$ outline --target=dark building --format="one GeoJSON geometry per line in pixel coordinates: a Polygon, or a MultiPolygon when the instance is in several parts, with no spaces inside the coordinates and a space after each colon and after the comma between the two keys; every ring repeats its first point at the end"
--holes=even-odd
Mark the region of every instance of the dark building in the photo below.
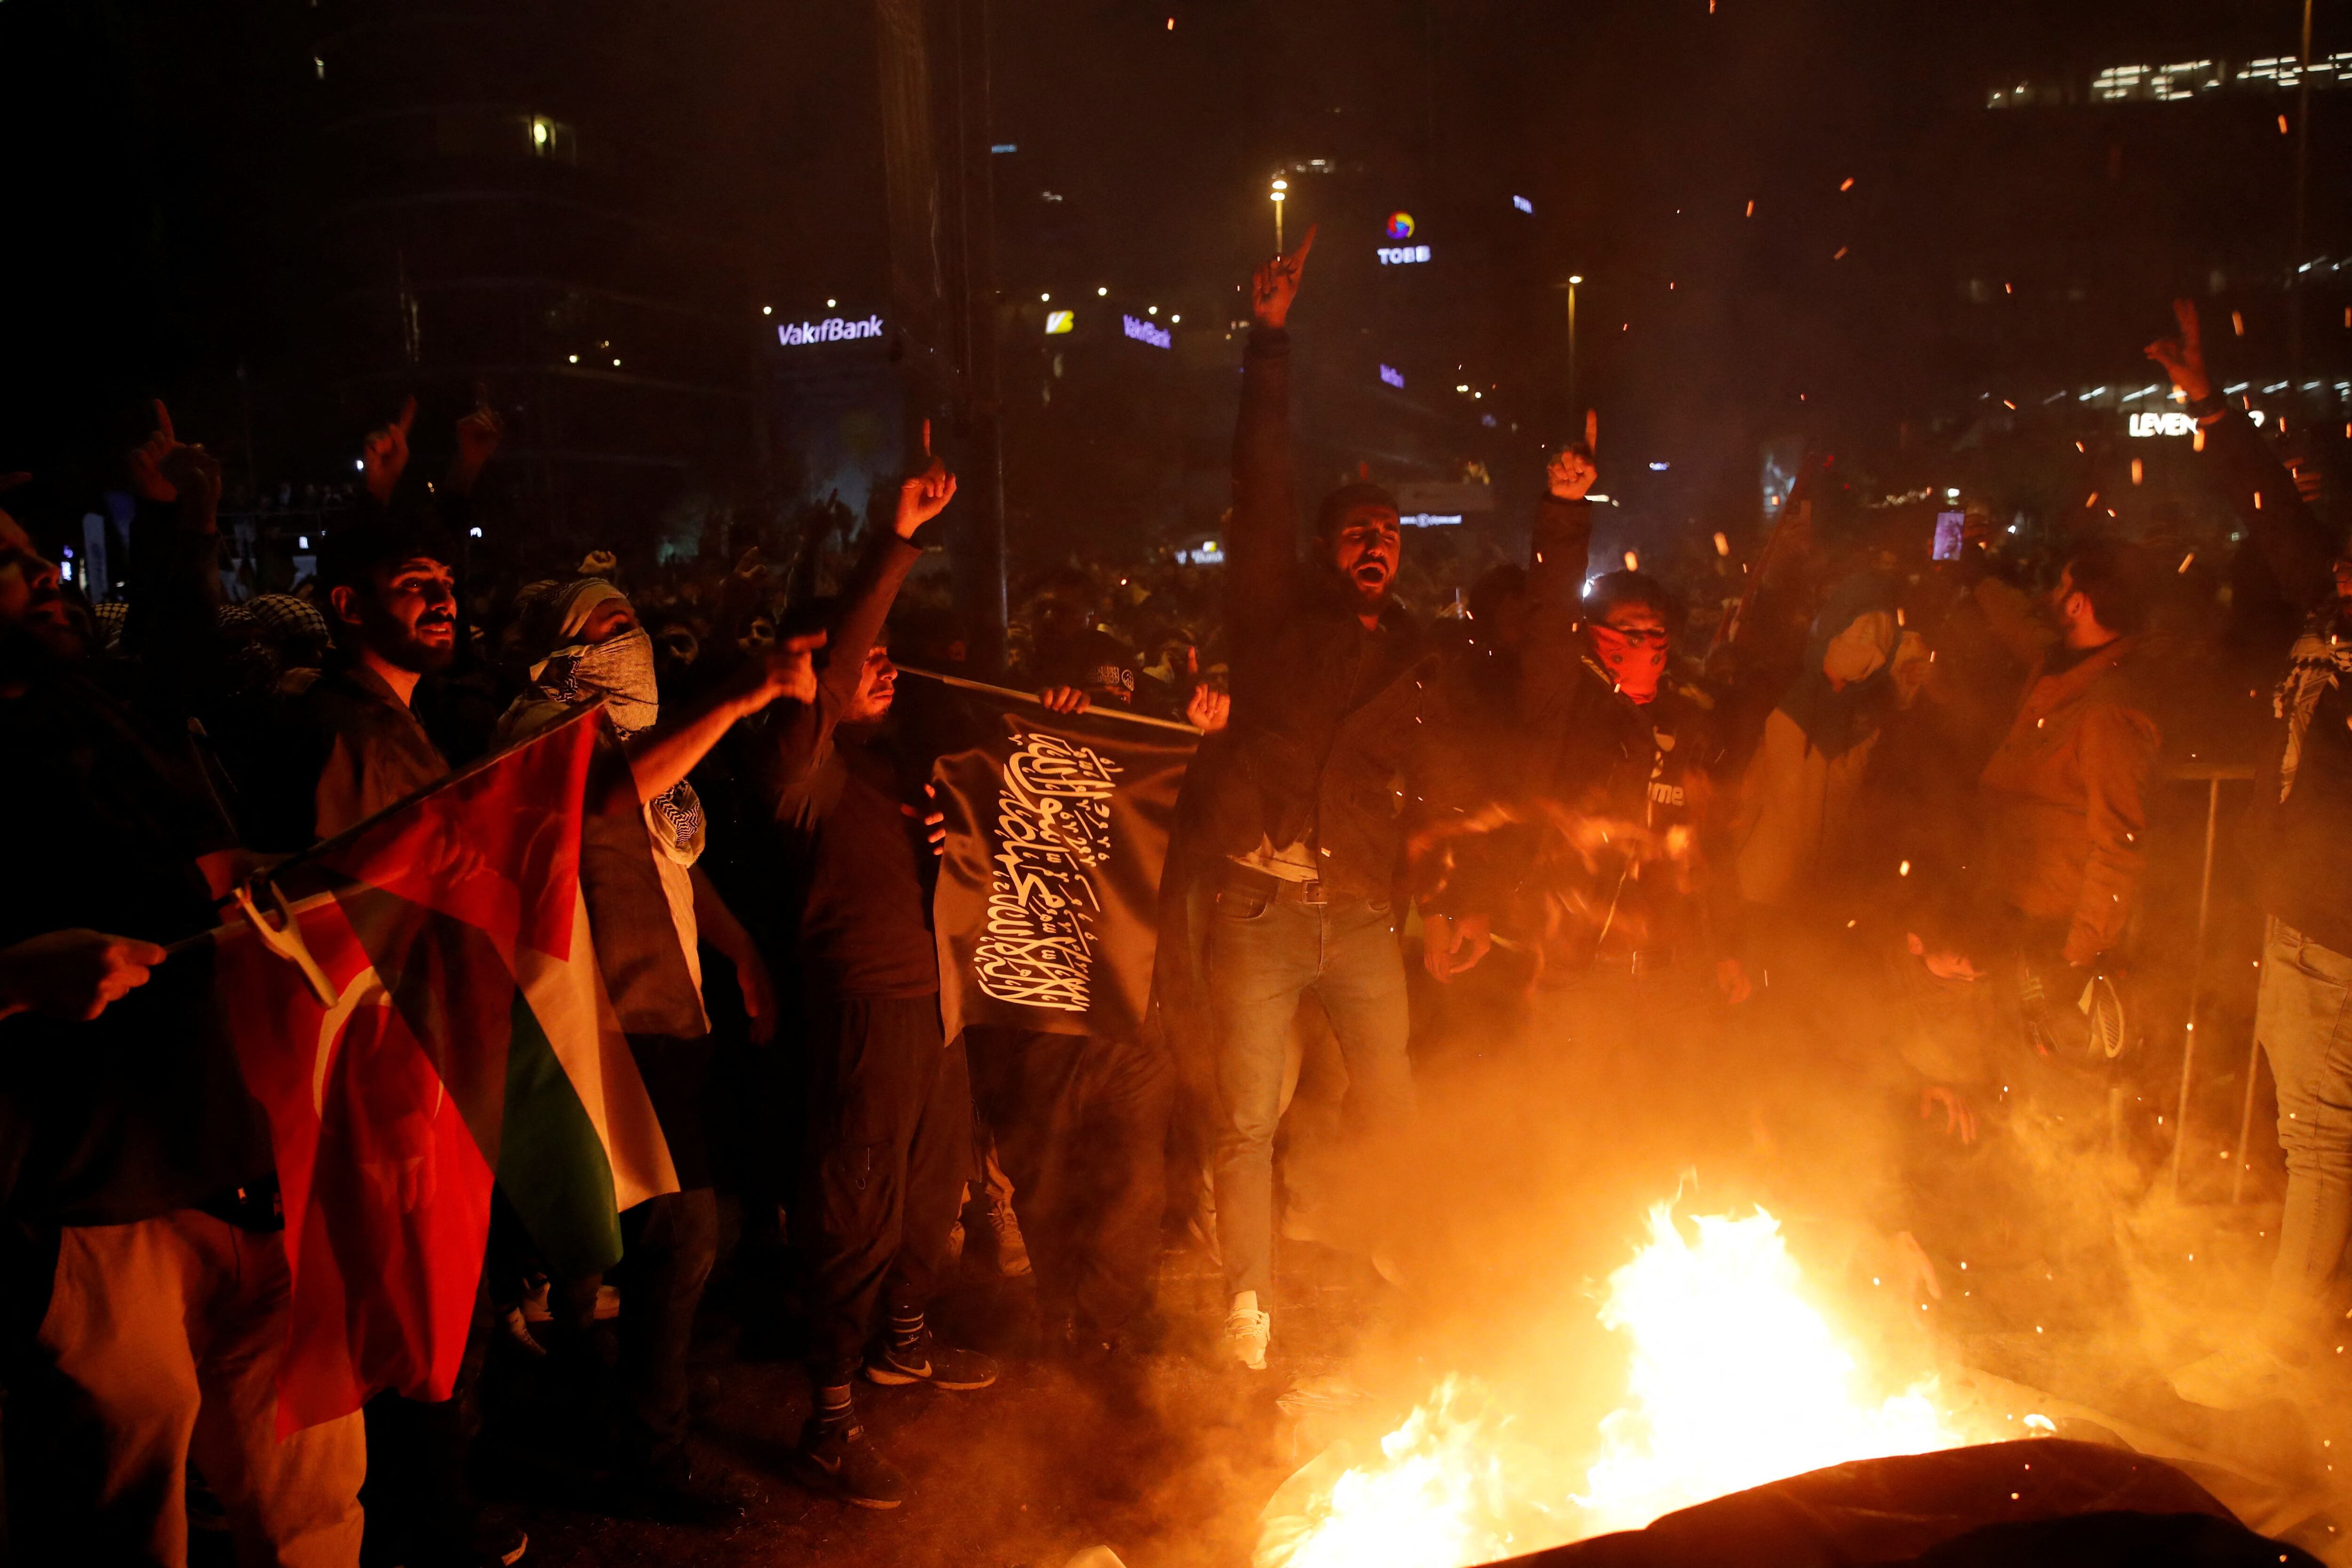
{"type": "Polygon", "coordinates": [[[321,264],[341,284],[328,304],[328,363],[341,416],[355,428],[382,419],[412,391],[436,423],[483,399],[508,416],[511,435],[500,463],[530,529],[640,550],[666,534],[671,548],[698,544],[700,513],[753,502],[759,452],[755,352],[763,334],[754,284],[761,232],[742,220],[757,202],[741,179],[706,166],[719,147],[700,117],[685,111],[672,71],[702,78],[716,98],[730,81],[721,63],[732,36],[649,26],[620,6],[561,9],[513,3],[444,12],[343,1],[320,8],[314,65],[320,100],[321,264]]]}

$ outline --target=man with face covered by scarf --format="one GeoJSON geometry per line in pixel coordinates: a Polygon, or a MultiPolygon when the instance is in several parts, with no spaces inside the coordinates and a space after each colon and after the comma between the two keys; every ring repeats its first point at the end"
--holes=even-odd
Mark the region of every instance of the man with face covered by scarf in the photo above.
{"type": "MultiPolygon", "coordinates": [[[[704,815],[688,775],[734,723],[782,696],[807,702],[815,695],[809,643],[752,658],[706,696],[666,715],[656,681],[656,648],[627,598],[608,581],[590,576],[537,595],[527,637],[530,682],[500,722],[501,740],[509,742],[586,703],[601,701],[616,743],[602,761],[601,776],[632,793],[642,815],[591,810],[583,830],[582,876],[599,964],[671,1152],[683,1191],[650,1199],[623,1214],[622,1444],[603,1494],[614,1511],[686,1523],[719,1521],[738,1511],[730,1498],[692,1474],[684,1449],[688,1413],[685,1360],[696,1310],[716,1253],[717,1210],[700,1110],[710,1052],[698,947],[705,941],[734,963],[755,1044],[773,1037],[775,992],[752,942],[696,865],[706,842],[704,815]]],[[[591,1339],[598,1279],[560,1280],[550,1296],[557,1352],[584,1370],[594,1366],[591,1339]]]]}

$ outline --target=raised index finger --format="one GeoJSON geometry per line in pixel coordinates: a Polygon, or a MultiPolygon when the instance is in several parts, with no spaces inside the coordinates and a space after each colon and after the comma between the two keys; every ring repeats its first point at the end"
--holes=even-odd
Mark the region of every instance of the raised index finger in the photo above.
{"type": "Polygon", "coordinates": [[[932,458],[930,421],[926,417],[921,423],[921,446],[922,455],[927,466],[932,458]]]}
{"type": "Polygon", "coordinates": [[[404,437],[410,429],[416,412],[417,405],[415,397],[412,395],[405,398],[399,415],[393,424],[393,428],[404,437]]]}
{"type": "Polygon", "coordinates": [[[1588,456],[1597,453],[1598,419],[1597,409],[1588,408],[1585,419],[1585,444],[1588,456]]]}
{"type": "Polygon", "coordinates": [[[152,402],[157,430],[167,443],[177,443],[171,416],[164,402],[159,398],[152,402]]]}

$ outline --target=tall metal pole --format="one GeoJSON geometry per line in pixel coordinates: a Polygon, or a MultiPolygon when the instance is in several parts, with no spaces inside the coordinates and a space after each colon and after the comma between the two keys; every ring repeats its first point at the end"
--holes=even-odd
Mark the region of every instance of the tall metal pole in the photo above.
{"type": "Polygon", "coordinates": [[[2215,851],[2221,779],[2218,773],[2209,779],[2209,800],[2188,1008],[2189,1015],[2184,1034],[2183,1060],[2176,1112],[2175,1146],[2169,1176],[2174,1202],[2179,1201],[2183,1163],[2187,1142],[2189,1106],[2196,1047],[2195,1025],[2200,988],[2215,851]]]}
{"type": "Polygon", "coordinates": [[[2304,365],[2301,291],[2302,268],[2306,258],[2307,184],[2310,110],[2310,80],[2313,29],[2313,0],[2305,0],[2300,40],[2294,180],[2294,238],[2287,283],[2291,400],[2300,400],[2304,365]]]}
{"type": "Polygon", "coordinates": [[[961,390],[968,443],[963,489],[972,506],[963,521],[967,546],[964,576],[970,619],[967,627],[980,668],[1003,669],[1008,655],[1007,551],[1003,470],[998,304],[992,177],[992,84],[990,0],[955,0],[959,110],[955,130],[959,179],[961,390]]]}

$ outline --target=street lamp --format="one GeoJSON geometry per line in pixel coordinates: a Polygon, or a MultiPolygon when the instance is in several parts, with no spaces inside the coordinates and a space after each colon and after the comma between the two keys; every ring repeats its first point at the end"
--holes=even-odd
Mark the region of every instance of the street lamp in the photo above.
{"type": "Polygon", "coordinates": [[[1568,381],[1569,417],[1572,426],[1577,417],[1576,290],[1584,279],[1580,275],[1570,275],[1567,280],[1568,381]]]}
{"type": "Polygon", "coordinates": [[[1273,180],[1269,197],[1274,206],[1275,229],[1276,241],[1276,255],[1282,254],[1284,247],[1284,229],[1283,216],[1288,185],[1287,179],[1278,176],[1273,180]]]}

